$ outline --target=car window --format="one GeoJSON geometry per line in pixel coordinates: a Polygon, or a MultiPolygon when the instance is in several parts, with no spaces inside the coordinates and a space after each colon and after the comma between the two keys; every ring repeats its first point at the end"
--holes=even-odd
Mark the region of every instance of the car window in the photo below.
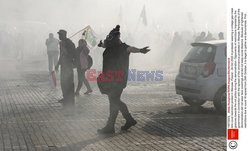
{"type": "Polygon", "coordinates": [[[215,53],[215,48],[211,46],[203,45],[199,46],[193,46],[187,55],[184,59],[185,62],[196,63],[201,63],[208,62],[212,60],[213,60],[215,53]]]}
{"type": "Polygon", "coordinates": [[[226,46],[224,51],[224,55],[227,56],[227,46],[226,46]]]}

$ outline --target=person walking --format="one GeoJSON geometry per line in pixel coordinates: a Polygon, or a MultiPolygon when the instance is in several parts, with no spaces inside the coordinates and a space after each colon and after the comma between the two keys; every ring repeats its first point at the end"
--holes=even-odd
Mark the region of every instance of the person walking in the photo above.
{"type": "Polygon", "coordinates": [[[213,37],[213,36],[211,32],[208,32],[207,37],[206,35],[205,41],[217,40],[213,37]]]}
{"type": "Polygon", "coordinates": [[[48,65],[49,73],[51,73],[54,68],[54,66],[56,66],[58,61],[59,49],[59,40],[55,38],[54,37],[53,33],[50,33],[49,36],[48,40],[47,38],[46,41],[47,52],[48,58],[48,65]]]}
{"type": "Polygon", "coordinates": [[[132,116],[129,111],[127,105],[121,101],[121,95],[123,91],[127,84],[127,80],[129,64],[129,57],[130,53],[146,53],[151,50],[146,47],[140,49],[130,46],[124,43],[120,39],[120,27],[118,24],[109,34],[104,41],[104,44],[101,40],[98,46],[106,49],[103,53],[103,70],[97,79],[99,89],[100,89],[101,93],[108,95],[109,102],[110,106],[109,113],[109,117],[107,123],[105,127],[96,131],[100,134],[110,134],[115,133],[114,125],[119,111],[121,112],[126,121],[125,125],[121,127],[121,130],[127,130],[131,127],[137,124],[136,120],[132,116]],[[107,78],[110,80],[103,80],[107,78]]]}
{"type": "Polygon", "coordinates": [[[75,46],[73,42],[69,39],[67,37],[67,33],[66,31],[61,29],[58,33],[59,34],[60,44],[60,55],[59,60],[55,68],[56,71],[58,71],[59,66],[61,67],[60,70],[60,78],[61,88],[63,96],[63,99],[59,100],[59,102],[63,104],[63,107],[70,107],[74,106],[75,101],[74,98],[74,78],[73,67],[73,63],[75,60],[75,46]]]}
{"type": "Polygon", "coordinates": [[[88,94],[92,92],[92,90],[88,81],[85,76],[85,73],[89,66],[88,57],[90,51],[88,47],[87,48],[87,43],[84,39],[80,39],[78,42],[78,47],[76,49],[76,59],[77,65],[78,81],[78,85],[76,90],[75,93],[76,96],[79,96],[79,93],[83,83],[84,83],[87,89],[87,91],[83,94],[88,94]]]}

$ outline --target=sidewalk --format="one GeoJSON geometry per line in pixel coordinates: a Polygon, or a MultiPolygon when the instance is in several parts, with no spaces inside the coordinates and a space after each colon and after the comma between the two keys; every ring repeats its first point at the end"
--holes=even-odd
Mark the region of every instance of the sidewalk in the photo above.
{"type": "Polygon", "coordinates": [[[176,151],[189,150],[226,150],[226,138],[225,117],[218,115],[210,103],[206,103],[203,108],[198,109],[194,111],[188,106],[182,102],[180,97],[175,94],[173,78],[170,78],[160,83],[152,82],[129,83],[122,97],[127,104],[138,124],[127,132],[121,132],[120,128],[125,122],[119,113],[119,115],[116,126],[116,134],[111,136],[101,136],[97,135],[96,130],[104,126],[108,115],[108,101],[106,95],[101,95],[96,86],[95,82],[91,82],[94,92],[90,95],[84,95],[81,91],[81,96],[76,99],[76,108],[73,115],[66,115],[60,104],[56,102],[61,98],[61,93],[60,88],[53,90],[49,87],[47,71],[31,71],[35,69],[32,69],[24,71],[14,71],[7,73],[0,73],[0,151],[10,151],[15,150],[30,151],[37,150],[53,151],[56,150],[63,151],[108,150],[106,151],[117,150],[131,151],[138,150],[172,150],[176,151]]]}

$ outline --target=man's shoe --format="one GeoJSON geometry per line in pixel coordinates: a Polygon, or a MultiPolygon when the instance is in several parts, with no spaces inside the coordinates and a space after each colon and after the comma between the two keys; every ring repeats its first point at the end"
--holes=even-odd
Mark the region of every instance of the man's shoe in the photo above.
{"type": "Polygon", "coordinates": [[[64,101],[63,97],[62,99],[58,100],[58,103],[63,103],[64,101]]]}
{"type": "Polygon", "coordinates": [[[91,90],[88,90],[83,94],[89,94],[94,91],[91,90]]]}
{"type": "Polygon", "coordinates": [[[125,131],[129,129],[131,127],[136,125],[137,123],[137,121],[133,119],[132,120],[126,121],[125,125],[121,127],[121,130],[125,131]]]}
{"type": "Polygon", "coordinates": [[[115,131],[114,127],[105,126],[104,128],[100,129],[97,130],[97,133],[100,134],[114,134],[115,132],[115,131]]]}

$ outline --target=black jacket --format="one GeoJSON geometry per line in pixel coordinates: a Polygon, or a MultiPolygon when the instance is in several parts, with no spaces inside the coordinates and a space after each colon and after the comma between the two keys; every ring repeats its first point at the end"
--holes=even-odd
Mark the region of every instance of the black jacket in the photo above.
{"type": "Polygon", "coordinates": [[[129,63],[129,57],[130,53],[128,52],[127,51],[128,45],[124,43],[123,43],[116,46],[110,48],[106,48],[103,54],[103,74],[106,79],[109,75],[107,74],[109,71],[118,72],[123,72],[123,74],[122,76],[121,74],[119,79],[118,75],[113,74],[115,80],[104,82],[105,84],[103,85],[109,85],[105,87],[109,89],[108,91],[113,89],[120,88],[125,88],[127,84],[128,73],[129,63]],[[117,81],[121,78],[123,80],[119,81],[117,81]]]}

